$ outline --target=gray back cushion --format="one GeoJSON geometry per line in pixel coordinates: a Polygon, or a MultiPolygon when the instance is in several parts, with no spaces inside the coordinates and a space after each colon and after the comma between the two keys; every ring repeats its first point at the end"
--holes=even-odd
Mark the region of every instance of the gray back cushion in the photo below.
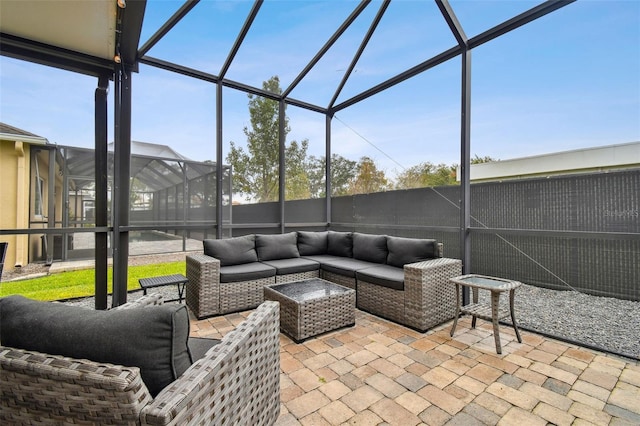
{"type": "Polygon", "coordinates": [[[255,245],[259,261],[295,258],[300,257],[297,245],[297,232],[290,232],[290,233],[271,235],[256,234],[255,245]]]}
{"type": "Polygon", "coordinates": [[[433,239],[418,239],[387,236],[387,246],[389,253],[387,259],[387,263],[393,266],[402,267],[406,264],[413,263],[438,257],[437,242],[433,239]]]}
{"type": "Polygon", "coordinates": [[[204,254],[220,260],[220,266],[227,266],[255,262],[259,260],[255,248],[255,235],[248,235],[246,236],[237,237],[226,239],[208,239],[203,241],[204,250],[204,254]]]}
{"type": "Polygon", "coordinates": [[[386,263],[388,254],[387,245],[387,240],[385,235],[374,235],[358,233],[353,233],[353,258],[366,261],[383,264],[386,263]]]}
{"type": "Polygon", "coordinates": [[[327,254],[334,255],[334,256],[351,257],[353,256],[352,236],[352,232],[342,232],[328,231],[328,241],[327,254]]]}
{"type": "Polygon", "coordinates": [[[321,255],[327,253],[328,238],[328,232],[324,231],[318,232],[298,231],[298,249],[301,256],[321,255]]]}
{"type": "Polygon", "coordinates": [[[5,346],[80,359],[87,359],[97,362],[140,368],[141,377],[153,397],[165,387],[184,373],[191,364],[191,358],[188,348],[189,324],[188,312],[185,305],[171,304],[105,311],[94,310],[58,303],[34,301],[20,296],[11,296],[0,299],[0,343],[5,346]]]}

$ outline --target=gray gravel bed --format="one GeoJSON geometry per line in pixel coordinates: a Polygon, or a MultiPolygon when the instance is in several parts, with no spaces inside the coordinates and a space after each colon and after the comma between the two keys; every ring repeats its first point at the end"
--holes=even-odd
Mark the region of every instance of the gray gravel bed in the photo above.
{"type": "MultiPolygon", "coordinates": [[[[517,323],[519,327],[591,347],[600,348],[606,351],[632,358],[640,359],[640,302],[630,301],[607,297],[594,296],[574,291],[562,291],[546,289],[524,284],[515,291],[514,309],[517,323]]],[[[490,293],[486,291],[479,291],[479,301],[490,306],[490,293]]],[[[508,307],[508,293],[503,293],[500,300],[501,306],[508,307]]],[[[511,324],[510,317],[505,322],[511,324]]]]}
{"type": "MultiPolygon", "coordinates": [[[[613,298],[593,296],[573,291],[561,291],[546,289],[528,285],[523,285],[516,290],[514,308],[519,327],[590,347],[599,348],[605,351],[640,360],[640,302],[627,301],[613,298]]],[[[177,298],[177,286],[167,286],[150,289],[149,292],[160,292],[166,300],[177,298]]],[[[94,308],[94,298],[86,298],[66,302],[66,303],[94,308]]],[[[479,291],[479,301],[490,306],[489,291],[479,291]]],[[[128,293],[128,300],[133,300],[143,295],[140,290],[128,293]]],[[[501,297],[501,306],[508,306],[508,296],[503,293],[501,297]]],[[[109,296],[108,307],[111,303],[111,297],[109,296]]],[[[510,318],[504,321],[510,324],[510,318]]]]}

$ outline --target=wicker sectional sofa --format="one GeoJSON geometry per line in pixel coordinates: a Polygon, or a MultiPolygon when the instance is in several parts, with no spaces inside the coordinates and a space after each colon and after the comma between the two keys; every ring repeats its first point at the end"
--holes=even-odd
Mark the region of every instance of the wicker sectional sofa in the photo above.
{"type": "Polygon", "coordinates": [[[280,383],[279,308],[277,302],[265,301],[243,322],[216,344],[210,339],[189,339],[189,320],[186,306],[176,304],[163,304],[159,295],[149,295],[108,311],[97,311],[56,303],[38,302],[15,296],[0,299],[1,340],[0,353],[0,424],[194,425],[274,425],[280,413],[280,383]]]}
{"type": "Polygon", "coordinates": [[[263,301],[263,287],[270,284],[289,282],[318,277],[355,289],[358,308],[421,331],[425,331],[454,317],[455,311],[455,288],[447,283],[448,279],[461,274],[461,260],[442,257],[442,245],[431,239],[419,239],[349,232],[324,231],[320,232],[300,231],[273,235],[256,234],[220,240],[204,240],[204,253],[186,255],[187,276],[186,303],[198,318],[254,308],[263,301]]]}

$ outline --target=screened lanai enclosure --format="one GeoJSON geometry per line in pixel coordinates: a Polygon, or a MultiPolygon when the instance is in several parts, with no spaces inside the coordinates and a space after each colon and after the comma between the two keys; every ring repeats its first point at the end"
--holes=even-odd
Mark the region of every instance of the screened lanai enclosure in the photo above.
{"type": "MultiPolygon", "coordinates": [[[[44,2],[2,2],[1,55],[62,69],[95,78],[95,149],[56,147],[56,157],[62,166],[67,207],[58,228],[50,221],[39,231],[53,242],[55,235],[68,235],[61,242],[63,256],[70,258],[80,253],[80,239],[90,237],[96,264],[96,309],[107,308],[107,257],[113,256],[113,306],[127,302],[127,259],[133,252],[135,237],[143,232],[175,238],[181,250],[189,250],[192,239],[199,248],[203,237],[221,238],[250,233],[280,233],[302,229],[328,229],[435,238],[445,243],[445,256],[463,259],[463,273],[497,274],[541,286],[639,300],[640,230],[638,226],[638,195],[640,191],[640,169],[637,164],[617,170],[593,170],[574,175],[518,181],[471,184],[471,116],[479,111],[472,107],[472,52],[500,44],[503,36],[533,25],[532,38],[542,30],[534,24],[562,12],[570,13],[574,1],[513,2],[521,10],[470,32],[456,15],[456,1],[438,0],[431,2],[375,1],[319,2],[334,22],[326,29],[323,22],[305,32],[323,31],[327,35],[319,49],[290,54],[305,60],[278,92],[255,81],[235,80],[232,71],[243,48],[273,25],[295,24],[294,9],[308,2],[238,2],[247,12],[235,28],[228,22],[215,28],[233,34],[233,43],[224,51],[205,30],[214,28],[205,14],[211,2],[186,1],[161,20],[152,0],[111,0],[44,2]],[[460,182],[454,185],[347,195],[334,193],[334,154],[342,148],[335,117],[375,98],[382,98],[375,119],[392,128],[395,123],[385,121],[386,112],[403,107],[403,99],[383,97],[394,88],[444,68],[454,86],[447,96],[455,106],[443,113],[455,122],[456,132],[430,144],[419,137],[409,146],[411,158],[427,158],[433,151],[454,147],[460,168],[460,182]],[[177,80],[197,81],[202,91],[209,91],[213,100],[203,119],[211,130],[200,150],[211,162],[194,162],[175,156],[138,154],[131,132],[137,116],[131,112],[136,87],[148,70],[162,70],[177,80]],[[278,154],[272,167],[277,171],[275,200],[234,206],[236,171],[223,165],[229,152],[225,139],[229,105],[238,93],[270,102],[279,114],[273,145],[278,154]],[[288,113],[292,108],[312,115],[321,130],[320,150],[323,160],[321,196],[287,200],[287,183],[293,180],[286,161],[288,113]],[[413,62],[383,79],[352,87],[347,83],[368,72],[359,65],[370,42],[387,16],[394,22],[384,41],[413,28],[440,28],[442,37],[412,50],[413,62]],[[320,88],[325,100],[297,96],[300,86],[316,86],[317,72],[331,73],[334,84],[320,88]],[[429,14],[414,16],[413,27],[393,20],[393,11],[415,4],[426,5],[429,14]],[[348,45],[350,53],[340,64],[318,67],[336,44],[348,45]],[[168,55],[159,47],[179,28],[189,30],[176,37],[180,48],[168,55]],[[211,40],[214,45],[206,51],[188,52],[195,38],[211,40]],[[265,10],[279,6],[284,16],[278,21],[264,20],[265,10]],[[144,21],[162,21],[141,38],[144,21]],[[222,60],[215,66],[210,58],[222,52],[222,60]],[[46,16],[51,27],[36,24],[46,16]],[[108,150],[109,140],[114,140],[113,151],[108,150]]],[[[262,82],[270,78],[277,63],[249,46],[250,67],[263,72],[262,82]]],[[[435,129],[442,123],[442,115],[425,110],[421,119],[435,129]]],[[[32,229],[2,229],[0,235],[32,234],[32,229]]],[[[430,97],[430,90],[418,86],[411,95],[430,97]]],[[[526,40],[516,48],[520,53],[529,51],[526,40]]],[[[379,59],[372,69],[394,61],[379,59]]],[[[529,84],[524,79],[512,83],[517,88],[529,84]]],[[[169,91],[158,85],[155,92],[166,95],[169,91]]],[[[458,2],[473,9],[479,2],[458,2]]],[[[499,118],[493,125],[500,132],[499,118]]]]}
{"type": "MultiPolygon", "coordinates": [[[[131,174],[129,190],[129,209],[130,223],[137,228],[130,232],[130,255],[137,255],[194,250],[200,249],[202,239],[211,237],[215,214],[216,165],[211,162],[196,162],[182,156],[169,147],[160,145],[132,141],[131,174]]],[[[65,234],[31,235],[29,245],[31,250],[30,257],[31,261],[43,261],[50,265],[53,261],[95,258],[95,239],[92,231],[96,225],[96,213],[95,156],[93,150],[53,145],[47,145],[34,152],[32,157],[33,183],[28,186],[36,191],[30,198],[34,200],[30,224],[31,229],[49,228],[48,218],[54,218],[53,227],[66,229],[65,234]],[[44,192],[59,194],[52,206],[42,203],[44,192]],[[45,189],[49,176],[57,176],[53,179],[54,191],[50,192],[45,189]],[[52,156],[56,162],[49,163],[52,156]]],[[[113,223],[113,173],[114,167],[113,144],[110,144],[107,157],[107,224],[113,223]]],[[[223,223],[231,223],[231,184],[230,167],[223,165],[223,223]]],[[[112,248],[109,241],[108,252],[112,256],[112,248]]]]}

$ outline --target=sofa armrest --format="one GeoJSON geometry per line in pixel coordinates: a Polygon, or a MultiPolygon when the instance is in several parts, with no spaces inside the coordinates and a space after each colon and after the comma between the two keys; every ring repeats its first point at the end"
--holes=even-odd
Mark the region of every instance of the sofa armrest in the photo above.
{"type": "Polygon", "coordinates": [[[280,371],[279,318],[279,303],[271,301],[262,303],[243,323],[223,337],[222,342],[208,351],[206,355],[191,366],[182,376],[160,392],[151,404],[142,409],[141,424],[163,425],[168,424],[206,423],[211,425],[232,424],[273,425],[279,414],[280,405],[279,380],[280,371]]]}
{"type": "Polygon", "coordinates": [[[404,265],[405,291],[405,313],[408,325],[422,331],[426,330],[453,318],[456,310],[456,300],[455,287],[449,283],[449,278],[461,275],[462,269],[462,261],[458,259],[444,258],[438,258],[425,261],[404,265]]]}
{"type": "Polygon", "coordinates": [[[186,273],[188,281],[186,288],[186,304],[198,319],[208,316],[220,314],[220,260],[201,253],[191,254],[186,256],[186,273]]]}
{"type": "Polygon", "coordinates": [[[122,424],[136,424],[143,407],[153,400],[141,377],[139,368],[116,365],[41,353],[3,346],[0,346],[0,396],[0,418],[11,423],[26,424],[47,418],[55,418],[61,422],[68,421],[75,424],[78,419],[88,423],[104,424],[118,418],[122,424]]]}
{"type": "Polygon", "coordinates": [[[156,293],[154,294],[150,294],[144,295],[137,299],[127,302],[124,304],[117,307],[113,308],[113,310],[117,310],[135,308],[151,306],[162,305],[163,304],[162,295],[160,294],[156,293]]]}

